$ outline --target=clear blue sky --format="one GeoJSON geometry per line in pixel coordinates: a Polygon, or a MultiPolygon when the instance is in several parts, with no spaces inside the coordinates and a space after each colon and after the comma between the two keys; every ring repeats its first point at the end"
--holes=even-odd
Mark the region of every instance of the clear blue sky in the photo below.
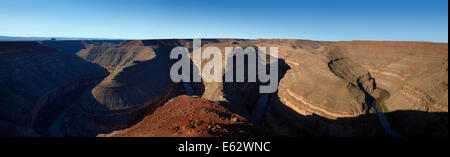
{"type": "Polygon", "coordinates": [[[0,35],[12,36],[67,37],[88,37],[111,38],[141,39],[176,38],[289,38],[335,41],[340,40],[380,40],[425,41],[448,42],[448,0],[311,0],[307,1],[297,0],[191,0],[49,0],[0,0],[0,35]]]}

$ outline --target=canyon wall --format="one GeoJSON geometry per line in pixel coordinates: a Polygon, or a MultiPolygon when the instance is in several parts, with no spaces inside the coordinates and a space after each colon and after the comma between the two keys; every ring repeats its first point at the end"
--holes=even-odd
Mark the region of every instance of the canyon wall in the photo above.
{"type": "MultiPolygon", "coordinates": [[[[145,117],[152,117],[156,124],[148,126],[149,134],[139,134],[131,132],[122,136],[145,135],[160,136],[191,136],[191,134],[166,131],[158,132],[156,126],[161,126],[165,122],[157,118],[157,111],[168,115],[171,107],[163,107],[177,102],[191,104],[197,102],[217,105],[249,122],[254,122],[260,128],[269,129],[270,135],[291,136],[387,136],[374,113],[374,108],[380,109],[385,114],[393,129],[405,136],[448,136],[448,43],[359,41],[335,42],[302,40],[274,39],[243,40],[239,39],[202,39],[202,49],[213,46],[218,47],[222,52],[222,74],[226,73],[225,60],[237,57],[225,58],[225,47],[278,47],[278,90],[274,93],[266,95],[259,93],[259,86],[265,83],[248,81],[247,70],[243,82],[206,82],[190,83],[194,97],[180,97],[172,101],[167,102],[170,98],[187,93],[182,83],[175,83],[170,80],[169,71],[175,61],[169,58],[171,48],[182,46],[193,52],[192,40],[184,39],[168,40],[100,41],[52,41],[30,42],[0,42],[0,124],[0,135],[9,136],[94,136],[128,128],[134,130],[143,124],[138,123],[145,117]],[[257,111],[263,114],[261,120],[250,116],[257,111]],[[261,102],[265,96],[267,105],[261,102]]],[[[208,129],[196,130],[199,136],[216,136],[208,131],[209,126],[201,124],[208,129]]],[[[193,64],[191,69],[202,69],[209,60],[204,60],[202,65],[193,64]]],[[[183,115],[181,110],[170,116],[183,115]]],[[[247,60],[244,68],[247,69],[249,61],[247,60]]],[[[214,116],[206,113],[205,117],[214,116]]]]}
{"type": "Polygon", "coordinates": [[[170,63],[169,54],[163,44],[153,44],[143,45],[142,42],[122,42],[121,44],[115,45],[90,45],[85,49],[80,50],[77,54],[85,60],[102,66],[112,73],[98,84],[89,88],[82,93],[80,97],[80,107],[71,110],[69,116],[65,117],[64,122],[65,133],[71,136],[94,136],[100,133],[107,133],[119,129],[125,128],[139,121],[139,117],[152,112],[170,98],[173,94],[175,84],[170,80],[169,73],[170,63]]]}
{"type": "Polygon", "coordinates": [[[291,68],[280,82],[279,89],[275,97],[272,97],[271,104],[266,112],[266,121],[268,125],[281,134],[290,135],[309,135],[348,136],[359,135],[363,136],[378,135],[380,127],[375,117],[370,116],[373,112],[369,102],[380,97],[381,92],[386,90],[385,96],[379,101],[388,117],[389,121],[405,135],[423,135],[427,132],[434,135],[446,135],[447,128],[442,126],[448,124],[448,119],[445,115],[448,111],[448,44],[440,43],[412,42],[377,42],[363,41],[341,42],[323,42],[296,40],[260,40],[261,45],[270,45],[279,47],[280,56],[291,68]],[[405,122],[414,116],[416,110],[418,115],[415,122],[405,122]],[[426,131],[413,133],[414,128],[421,128],[426,131]],[[437,126],[431,128],[425,121],[437,126]]]}
{"type": "MultiPolygon", "coordinates": [[[[0,42],[0,93],[1,97],[0,106],[1,110],[0,119],[4,123],[10,123],[12,127],[16,126],[24,128],[32,129],[39,134],[48,134],[46,128],[50,122],[56,115],[55,113],[70,103],[73,92],[96,81],[100,80],[108,74],[106,70],[94,64],[86,62],[74,55],[67,54],[52,48],[47,47],[37,42],[0,42]]],[[[11,129],[6,125],[2,125],[1,131],[11,129]]],[[[22,129],[18,129],[19,136],[22,129]]]]}

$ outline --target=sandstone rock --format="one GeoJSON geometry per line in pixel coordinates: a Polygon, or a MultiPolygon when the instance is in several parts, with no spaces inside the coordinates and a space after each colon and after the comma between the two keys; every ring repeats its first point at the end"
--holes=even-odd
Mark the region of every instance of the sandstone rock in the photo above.
{"type": "Polygon", "coordinates": [[[183,96],[179,96],[168,101],[166,104],[159,108],[152,114],[146,117],[139,123],[127,129],[116,131],[110,134],[103,134],[98,136],[105,137],[183,137],[202,137],[225,136],[255,136],[262,135],[263,131],[259,130],[244,118],[231,112],[219,105],[210,101],[196,97],[183,96]]]}
{"type": "MultiPolygon", "coordinates": [[[[294,49],[286,42],[274,42],[270,45],[278,45],[280,50],[280,58],[285,59],[291,68],[280,82],[279,90],[277,94],[278,99],[273,99],[266,113],[267,123],[280,133],[287,135],[329,135],[333,133],[346,136],[359,134],[366,135],[376,135],[377,122],[361,111],[364,104],[364,97],[373,97],[377,89],[386,89],[392,95],[383,102],[387,110],[387,115],[409,115],[402,112],[422,111],[426,112],[415,112],[410,115],[417,114],[417,121],[428,121],[441,125],[445,121],[437,120],[433,122],[429,119],[442,119],[440,113],[448,113],[448,71],[446,65],[448,58],[448,44],[413,42],[367,42],[363,41],[341,42],[321,42],[310,47],[311,42],[298,41],[304,49],[294,49]],[[367,125],[358,126],[359,117],[365,117],[367,125]],[[330,53],[329,48],[336,48],[338,53],[330,53]],[[334,61],[329,67],[328,64],[330,60],[334,61]],[[354,85],[349,88],[344,86],[350,84],[354,85]],[[336,119],[336,121],[330,121],[325,119],[336,119]],[[366,128],[373,128],[372,132],[366,128]],[[310,130],[301,132],[297,130],[310,130]]],[[[389,121],[403,121],[409,117],[396,116],[389,121]]],[[[422,132],[435,132],[421,123],[422,132]]],[[[397,127],[411,128],[408,123],[396,123],[397,127]]],[[[408,132],[406,128],[404,133],[411,136],[413,131],[408,132]]],[[[440,128],[439,135],[445,136],[440,128]]]]}
{"type": "Polygon", "coordinates": [[[163,51],[158,51],[161,45],[153,46],[131,46],[109,45],[103,45],[101,46],[91,46],[84,50],[82,50],[77,54],[88,61],[104,66],[110,66],[114,69],[112,73],[96,86],[84,91],[81,96],[80,103],[81,108],[73,110],[71,116],[66,118],[67,126],[66,131],[74,136],[91,136],[100,133],[106,133],[118,129],[122,129],[136,123],[140,115],[147,113],[159,106],[171,96],[174,84],[170,81],[169,74],[169,54],[163,51]],[[75,128],[84,128],[84,131],[75,128]]]}
{"type": "MultiPolygon", "coordinates": [[[[194,93],[203,99],[185,97],[177,98],[180,104],[166,103],[168,99],[183,92],[180,85],[170,81],[168,71],[174,60],[169,60],[168,56],[172,47],[183,46],[192,52],[192,40],[185,39],[173,40],[112,41],[28,42],[0,42],[0,124],[0,134],[13,136],[30,135],[50,135],[50,128],[62,128],[65,136],[95,136],[99,133],[109,133],[115,130],[128,128],[141,120],[144,116],[153,117],[154,122],[144,121],[128,130],[130,134],[122,134],[127,136],[234,136],[237,131],[227,127],[221,123],[244,124],[240,121],[252,121],[251,115],[254,111],[260,97],[258,90],[259,82],[233,82],[191,83],[194,93]],[[209,119],[218,123],[205,124],[199,121],[184,121],[178,126],[161,126],[165,119],[191,116],[191,113],[199,113],[209,117],[219,113],[219,119],[209,119]],[[205,113],[185,108],[178,110],[169,106],[190,105],[205,108],[204,104],[219,104],[227,109],[220,112],[205,113]],[[222,113],[238,114],[242,118],[220,118],[222,113]],[[138,135],[138,125],[151,131],[138,135]],[[159,108],[165,114],[151,114],[159,108]],[[79,49],[78,54],[83,60],[73,54],[79,49]],[[165,103],[170,107],[158,108],[165,103]],[[58,121],[63,121],[58,125],[53,125],[58,121]]],[[[405,136],[448,136],[448,43],[359,41],[340,42],[276,39],[243,40],[233,39],[202,39],[202,47],[217,46],[224,52],[224,47],[247,47],[251,46],[278,47],[279,81],[278,91],[270,95],[267,107],[263,109],[262,126],[272,130],[278,135],[293,136],[386,136],[370,106],[377,100],[376,107],[382,109],[395,130],[405,136]]]]}

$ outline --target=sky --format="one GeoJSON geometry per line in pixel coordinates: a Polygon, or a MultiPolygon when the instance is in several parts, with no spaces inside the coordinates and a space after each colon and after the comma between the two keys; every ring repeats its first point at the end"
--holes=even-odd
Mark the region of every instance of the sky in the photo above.
{"type": "Polygon", "coordinates": [[[360,40],[420,41],[448,42],[448,0],[311,0],[307,1],[301,0],[0,0],[0,35],[5,36],[38,37],[78,37],[128,39],[160,39],[183,38],[239,38],[248,39],[267,38],[304,39],[329,41],[360,40]]]}

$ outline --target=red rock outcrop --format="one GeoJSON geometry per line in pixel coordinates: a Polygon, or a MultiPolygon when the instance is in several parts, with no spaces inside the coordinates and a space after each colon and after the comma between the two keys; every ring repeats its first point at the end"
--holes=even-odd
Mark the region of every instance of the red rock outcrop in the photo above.
{"type": "Polygon", "coordinates": [[[203,137],[226,136],[255,136],[262,135],[261,131],[259,130],[244,118],[229,111],[218,104],[198,97],[180,96],[170,100],[165,104],[154,112],[146,117],[139,123],[127,129],[118,131],[108,134],[98,135],[104,137],[203,137]]]}
{"type": "MultiPolygon", "coordinates": [[[[68,136],[94,136],[100,133],[109,133],[115,130],[124,129],[109,135],[127,136],[240,136],[231,129],[224,130],[228,124],[238,125],[228,118],[214,119],[215,114],[238,114],[248,120],[255,120],[250,117],[261,96],[258,92],[259,83],[239,82],[191,83],[194,93],[202,98],[180,97],[167,103],[168,99],[183,92],[178,85],[170,81],[168,70],[174,61],[168,58],[171,49],[182,45],[192,52],[192,40],[185,39],[175,40],[101,41],[84,41],[67,43],[69,47],[64,46],[64,42],[0,42],[0,110],[0,132],[9,135],[17,130],[24,130],[19,134],[49,135],[48,126],[54,122],[58,114],[47,114],[66,111],[62,119],[62,126],[52,125],[63,129],[68,136]],[[207,119],[224,125],[215,126],[207,123],[198,124],[199,119],[207,119]],[[208,103],[221,113],[202,112],[208,103]],[[85,47],[77,53],[83,60],[68,53],[64,54],[57,50],[74,52],[81,47],[85,47]],[[177,118],[181,123],[171,122],[167,127],[161,124],[177,118]],[[145,120],[131,128],[126,129],[140,121],[146,115],[145,120]],[[173,106],[181,105],[183,110],[177,110],[173,106]],[[144,134],[139,134],[139,130],[149,130],[144,134]],[[221,110],[219,104],[231,111],[221,110]],[[191,110],[185,106],[198,106],[191,110]],[[218,129],[218,133],[214,135],[212,129],[218,129]],[[107,78],[105,68],[111,73],[107,78]],[[203,116],[191,116],[194,112],[203,116]]],[[[224,47],[278,47],[279,79],[278,91],[269,95],[268,107],[263,109],[262,125],[279,135],[294,136],[385,136],[373,111],[372,101],[384,112],[393,126],[403,136],[448,136],[448,87],[448,43],[412,42],[356,41],[337,42],[277,39],[240,40],[236,39],[202,39],[202,47],[217,46],[224,52],[224,47]]]]}

